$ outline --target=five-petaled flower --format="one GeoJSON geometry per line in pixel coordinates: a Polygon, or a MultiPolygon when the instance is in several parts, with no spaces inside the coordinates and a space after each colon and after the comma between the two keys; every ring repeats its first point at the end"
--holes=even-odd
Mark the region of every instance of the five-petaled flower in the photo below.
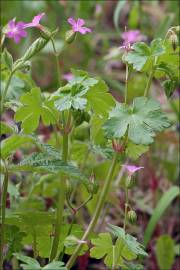
{"type": "Polygon", "coordinates": [[[130,177],[132,176],[132,174],[139,170],[144,168],[145,167],[140,167],[133,165],[128,165],[124,164],[126,165],[122,165],[127,172],[130,177]]]}
{"type": "Polygon", "coordinates": [[[121,38],[122,36],[123,41],[123,45],[126,46],[133,44],[133,43],[145,40],[146,37],[144,35],[143,36],[139,30],[128,30],[130,31],[123,32],[121,38]]]}
{"type": "Polygon", "coordinates": [[[27,36],[27,32],[24,29],[24,27],[25,23],[23,22],[17,22],[16,24],[15,19],[9,21],[8,26],[6,31],[6,35],[9,39],[10,38],[14,39],[15,43],[19,43],[20,39],[27,36]]]}
{"type": "Polygon", "coordinates": [[[41,25],[39,23],[42,18],[45,14],[46,13],[41,13],[39,14],[33,18],[32,22],[28,23],[27,22],[24,26],[24,28],[36,27],[39,27],[41,25]]]}
{"type": "Polygon", "coordinates": [[[83,26],[85,23],[86,22],[82,19],[78,18],[76,22],[73,18],[69,18],[68,21],[68,23],[72,26],[72,30],[75,32],[78,32],[82,34],[85,34],[92,31],[91,29],[83,26]]]}

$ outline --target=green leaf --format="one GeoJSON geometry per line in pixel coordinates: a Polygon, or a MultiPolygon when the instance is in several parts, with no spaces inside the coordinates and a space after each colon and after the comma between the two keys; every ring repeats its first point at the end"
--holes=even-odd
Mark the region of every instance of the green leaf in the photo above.
{"type": "Polygon", "coordinates": [[[1,121],[0,124],[0,132],[1,136],[3,134],[10,134],[17,133],[17,131],[18,131],[16,126],[12,126],[11,124],[11,126],[6,123],[1,121]]]}
{"type": "Polygon", "coordinates": [[[163,235],[159,237],[156,244],[156,255],[158,264],[160,269],[162,270],[166,269],[167,270],[171,270],[173,265],[175,256],[174,247],[175,246],[174,241],[169,235],[163,235]]]}
{"type": "MultiPolygon", "coordinates": [[[[35,88],[35,83],[32,79],[29,74],[24,73],[20,71],[18,71],[14,73],[9,86],[7,95],[7,99],[11,100],[14,99],[18,101],[20,96],[26,92],[30,91],[34,86],[35,88]]],[[[8,79],[9,73],[10,72],[4,71],[3,71],[1,75],[1,86],[2,92],[3,92],[8,79]]]]}
{"type": "Polygon", "coordinates": [[[170,98],[173,94],[176,89],[177,85],[177,81],[167,80],[162,83],[162,84],[164,88],[165,93],[168,98],[170,98]]]}
{"type": "Polygon", "coordinates": [[[66,163],[60,159],[56,159],[52,156],[51,155],[47,155],[47,153],[33,153],[33,154],[23,159],[24,160],[17,165],[15,166],[12,166],[12,170],[14,168],[14,169],[22,171],[32,171],[43,172],[54,173],[58,173],[60,172],[64,174],[80,180],[84,183],[89,183],[89,181],[79,170],[79,169],[70,163],[66,163]]]}
{"type": "Polygon", "coordinates": [[[160,104],[156,101],[152,99],[149,99],[145,97],[138,97],[134,99],[132,107],[125,104],[117,104],[116,108],[110,113],[110,119],[105,122],[104,127],[105,133],[107,137],[111,139],[114,138],[121,138],[127,133],[129,138],[133,143],[138,144],[142,144],[147,145],[153,142],[153,137],[155,136],[155,132],[162,131],[166,128],[170,126],[170,123],[164,113],[161,112],[160,108],[160,104]]]}
{"type": "Polygon", "coordinates": [[[150,220],[145,231],[144,236],[144,245],[147,246],[151,237],[156,226],[156,225],[160,219],[167,208],[171,203],[179,194],[179,189],[177,186],[172,186],[168,191],[167,190],[161,198],[157,205],[157,207],[155,208],[150,220]]]}
{"type": "Polygon", "coordinates": [[[128,250],[137,255],[147,256],[148,254],[144,251],[144,247],[138,242],[136,238],[130,235],[125,233],[124,229],[114,225],[110,224],[108,224],[108,227],[111,233],[115,236],[123,240],[125,240],[124,241],[126,245],[126,251],[128,248],[128,250]]]}
{"type": "Polygon", "coordinates": [[[33,141],[32,137],[31,137],[24,135],[15,134],[10,137],[2,141],[1,146],[1,156],[4,160],[6,158],[19,148],[21,146],[27,143],[33,143],[33,141]]]}
{"type": "Polygon", "coordinates": [[[2,54],[2,63],[6,65],[9,70],[12,70],[13,63],[13,59],[11,54],[8,52],[6,48],[5,48],[2,54]]]}
{"type": "Polygon", "coordinates": [[[115,101],[112,95],[109,93],[108,88],[106,84],[103,80],[100,80],[99,82],[92,87],[91,88],[87,93],[87,96],[88,102],[95,114],[101,117],[107,117],[109,113],[109,112],[115,105],[115,101]]]}
{"type": "Polygon", "coordinates": [[[116,267],[116,268],[122,265],[123,264],[123,260],[121,256],[120,257],[121,253],[122,245],[120,241],[118,240],[117,239],[115,245],[113,245],[111,235],[108,233],[100,233],[98,237],[99,238],[91,239],[92,244],[96,246],[90,249],[90,256],[97,259],[100,259],[104,257],[104,262],[107,266],[108,267],[113,268],[111,267],[116,267]]]}
{"type": "Polygon", "coordinates": [[[54,261],[50,263],[49,264],[42,268],[42,270],[67,270],[67,268],[65,267],[63,262],[58,261],[54,261]]]}
{"type": "Polygon", "coordinates": [[[21,232],[19,228],[17,226],[13,225],[8,225],[10,226],[6,226],[5,236],[5,240],[8,245],[8,251],[5,258],[10,259],[14,252],[20,252],[23,247],[22,243],[22,238],[26,236],[26,234],[25,232],[21,232]]]}
{"type": "Polygon", "coordinates": [[[20,264],[21,267],[25,270],[40,270],[42,269],[40,265],[37,260],[34,259],[30,257],[22,255],[18,253],[14,253],[14,256],[19,260],[25,263],[26,264],[20,264]]]}
{"type": "Polygon", "coordinates": [[[153,40],[150,47],[146,44],[143,42],[134,43],[132,47],[133,50],[128,53],[125,57],[125,59],[128,63],[133,65],[133,68],[139,71],[142,69],[147,62],[147,61],[152,59],[152,57],[158,56],[164,53],[165,51],[164,46],[163,48],[163,43],[162,39],[158,39],[160,38],[153,40]]]}
{"type": "Polygon", "coordinates": [[[127,148],[126,147],[126,152],[127,156],[134,160],[138,159],[141,155],[149,150],[149,147],[145,145],[139,145],[135,144],[130,141],[128,141],[127,148]]]}
{"type": "Polygon", "coordinates": [[[66,85],[58,90],[53,96],[53,100],[55,100],[55,104],[56,108],[60,111],[67,110],[71,108],[78,110],[84,110],[88,104],[88,109],[92,109],[95,114],[102,116],[107,116],[109,112],[115,104],[114,99],[110,93],[108,93],[108,88],[104,81],[97,78],[93,78],[88,75],[88,73],[80,70],[72,70],[75,77],[66,85]],[[103,100],[102,98],[103,95],[103,100]]]}
{"type": "Polygon", "coordinates": [[[41,94],[41,92],[39,88],[32,88],[31,91],[21,96],[20,101],[23,105],[16,111],[15,116],[15,120],[17,121],[21,121],[23,130],[25,133],[29,133],[33,131],[38,127],[40,118],[41,117],[44,124],[47,125],[54,124],[57,120],[57,112],[53,106],[54,102],[49,100],[43,100],[41,94]]]}

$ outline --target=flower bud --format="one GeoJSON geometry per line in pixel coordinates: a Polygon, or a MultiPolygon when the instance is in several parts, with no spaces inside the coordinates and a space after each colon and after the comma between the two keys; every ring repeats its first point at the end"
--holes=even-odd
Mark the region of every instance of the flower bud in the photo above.
{"type": "Polygon", "coordinates": [[[76,36],[76,32],[72,31],[74,30],[70,30],[66,32],[65,37],[65,41],[69,44],[71,44],[74,40],[76,36]]]}
{"type": "Polygon", "coordinates": [[[127,217],[130,223],[135,224],[137,220],[137,216],[135,211],[132,210],[128,211],[127,216],[127,217]]]}
{"type": "Polygon", "coordinates": [[[171,42],[174,52],[175,51],[178,43],[178,38],[175,32],[173,31],[172,30],[169,37],[169,41],[171,42]]]}

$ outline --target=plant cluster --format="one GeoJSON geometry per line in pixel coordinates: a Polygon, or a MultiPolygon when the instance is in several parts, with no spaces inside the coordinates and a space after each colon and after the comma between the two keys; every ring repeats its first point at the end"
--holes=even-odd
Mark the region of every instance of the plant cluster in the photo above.
{"type": "MultiPolygon", "coordinates": [[[[161,108],[160,103],[149,95],[151,84],[153,79],[161,80],[167,97],[171,97],[178,83],[178,71],[176,62],[177,54],[177,38],[179,27],[171,27],[164,38],[155,38],[148,46],[144,36],[137,31],[126,31],[123,37],[124,42],[119,49],[119,61],[123,62],[126,68],[124,102],[118,102],[111,94],[106,83],[101,78],[91,76],[87,71],[71,69],[71,77],[67,84],[63,85],[61,79],[59,60],[59,53],[54,40],[60,29],[52,30],[40,23],[45,14],[41,13],[33,18],[32,22],[27,23],[11,20],[3,29],[1,47],[6,38],[13,39],[15,43],[20,44],[21,39],[27,37],[28,28],[36,28],[40,35],[32,44],[20,59],[15,60],[6,48],[2,49],[1,62],[2,81],[1,110],[2,114],[9,110],[13,111],[15,124],[11,124],[1,121],[1,135],[9,135],[1,142],[1,171],[3,180],[1,190],[1,266],[3,270],[3,261],[13,257],[20,262],[21,269],[46,270],[70,270],[80,255],[90,252],[90,257],[103,260],[108,269],[116,270],[121,269],[143,269],[143,258],[148,255],[144,247],[135,237],[128,233],[128,223],[136,223],[137,215],[130,201],[130,194],[134,181],[134,174],[138,171],[147,169],[137,165],[137,161],[141,155],[149,150],[149,145],[153,143],[157,133],[171,127],[171,122],[161,108]],[[108,195],[118,170],[121,166],[125,173],[126,177],[122,187],[125,194],[124,217],[123,228],[107,223],[107,231],[98,234],[96,230],[97,225],[102,216],[102,211],[107,201],[108,195]],[[50,42],[55,56],[59,87],[54,93],[42,92],[29,75],[32,58],[40,52],[50,42]],[[141,72],[147,80],[143,96],[136,96],[132,101],[127,102],[129,83],[134,72],[141,72]],[[41,122],[45,126],[50,126],[53,132],[52,143],[44,143],[36,132],[41,122]],[[82,208],[86,208],[92,202],[96,203],[92,217],[87,216],[89,223],[87,228],[82,227],[80,221],[82,208]],[[20,93],[12,86],[12,82],[22,77],[28,91],[20,93]],[[50,194],[54,201],[51,208],[47,210],[43,206],[41,198],[50,194]],[[24,175],[28,176],[29,182],[25,197],[19,197],[20,188],[23,184],[24,175]],[[22,181],[16,188],[9,185],[9,179],[15,173],[22,181]],[[96,169],[97,162],[104,160],[107,165],[100,178],[96,169]],[[25,154],[20,162],[16,163],[13,158],[15,152],[19,149],[24,149],[25,154]],[[25,244],[33,247],[33,257],[22,255],[22,251],[25,244]],[[8,192],[12,195],[14,202],[10,209],[6,209],[8,192]],[[78,196],[83,196],[84,202],[79,204],[78,196]],[[126,157],[130,160],[127,164],[123,164],[126,157]],[[67,263],[64,259],[65,255],[69,255],[67,263]],[[90,168],[84,169],[87,161],[90,168]]],[[[91,35],[92,30],[86,27],[83,19],[68,18],[68,22],[73,28],[66,33],[65,38],[67,49],[82,35],[87,34],[91,35]]]]}

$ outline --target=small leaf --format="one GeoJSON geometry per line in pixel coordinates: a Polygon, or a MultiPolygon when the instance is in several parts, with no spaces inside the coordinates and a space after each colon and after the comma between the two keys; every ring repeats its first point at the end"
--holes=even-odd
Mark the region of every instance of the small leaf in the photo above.
{"type": "MultiPolygon", "coordinates": [[[[124,229],[114,225],[110,224],[108,224],[108,227],[111,233],[115,236],[123,240],[124,240],[125,244],[125,250],[129,249],[128,250],[136,255],[138,255],[147,256],[148,254],[144,251],[144,247],[138,242],[136,238],[130,235],[125,233],[124,229]]],[[[126,251],[124,251],[124,254],[126,254],[126,251]]],[[[132,256],[131,253],[128,255],[132,256]]]]}
{"type": "Polygon", "coordinates": [[[123,264],[123,260],[121,256],[122,243],[118,240],[117,239],[115,245],[113,245],[111,235],[108,233],[100,233],[98,237],[99,238],[91,239],[91,241],[94,246],[90,251],[90,256],[97,259],[100,259],[104,257],[104,262],[108,267],[112,268],[112,266],[116,267],[116,268],[122,265],[123,264]]]}
{"type": "Polygon", "coordinates": [[[39,88],[32,88],[31,91],[21,96],[20,101],[23,105],[16,111],[15,116],[16,121],[20,121],[22,122],[22,126],[24,133],[29,133],[33,131],[38,127],[40,118],[41,117],[44,124],[47,125],[54,124],[57,120],[57,112],[54,107],[54,102],[49,100],[43,100],[41,94],[41,92],[39,88]]]}
{"type": "Polygon", "coordinates": [[[133,50],[128,53],[125,57],[125,59],[128,63],[133,65],[133,68],[139,71],[143,68],[147,61],[152,59],[152,57],[158,56],[164,53],[165,51],[164,46],[163,48],[163,43],[162,39],[158,39],[160,38],[153,40],[150,47],[146,44],[143,42],[134,43],[132,47],[133,50]]]}
{"type": "Polygon", "coordinates": [[[41,270],[41,267],[37,260],[34,259],[30,257],[22,255],[18,253],[14,253],[14,256],[19,260],[27,264],[20,264],[21,267],[25,270],[41,270]]]}
{"type": "Polygon", "coordinates": [[[2,54],[2,62],[6,65],[9,70],[12,70],[13,63],[13,59],[11,54],[8,52],[6,48],[5,48],[2,54]]]}
{"type": "Polygon", "coordinates": [[[171,270],[173,265],[175,256],[174,247],[175,245],[173,239],[168,235],[163,235],[159,237],[156,244],[156,251],[157,261],[160,268],[162,270],[166,269],[167,270],[171,270]]]}

